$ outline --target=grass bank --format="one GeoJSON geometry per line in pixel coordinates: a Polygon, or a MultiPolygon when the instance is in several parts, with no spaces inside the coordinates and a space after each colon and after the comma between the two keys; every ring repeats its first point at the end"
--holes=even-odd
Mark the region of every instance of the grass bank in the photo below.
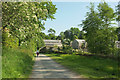
{"type": "Polygon", "coordinates": [[[33,57],[33,53],[29,50],[23,49],[13,49],[3,48],[2,53],[2,78],[28,78],[28,77],[31,72],[34,61],[33,57]]]}
{"type": "Polygon", "coordinates": [[[63,65],[67,68],[75,72],[76,72],[82,76],[88,78],[118,78],[118,61],[111,59],[103,58],[96,56],[85,56],[70,54],[45,54],[48,56],[53,57],[51,58],[57,60],[55,61],[63,65]]]}

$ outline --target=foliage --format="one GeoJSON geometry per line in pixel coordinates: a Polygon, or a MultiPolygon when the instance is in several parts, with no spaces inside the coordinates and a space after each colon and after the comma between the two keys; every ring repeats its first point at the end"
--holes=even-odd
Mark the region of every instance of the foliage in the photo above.
{"type": "Polygon", "coordinates": [[[48,51],[47,47],[44,47],[40,49],[41,54],[42,53],[44,53],[48,52],[48,51]]]}
{"type": "Polygon", "coordinates": [[[63,50],[62,48],[63,53],[70,54],[72,54],[72,47],[67,45],[63,45],[63,50]]]}
{"type": "Polygon", "coordinates": [[[47,35],[46,34],[45,39],[51,39],[49,35],[47,35]]]}
{"type": "Polygon", "coordinates": [[[119,1],[117,6],[115,7],[117,7],[116,12],[117,16],[118,15],[116,20],[119,21],[120,21],[120,1],[119,1]]]}
{"type": "Polygon", "coordinates": [[[63,41],[65,38],[64,32],[62,32],[58,35],[57,39],[60,39],[63,44],[63,41]]]}
{"type": "Polygon", "coordinates": [[[51,40],[55,40],[56,38],[55,34],[50,34],[48,35],[51,40]]]}
{"type": "Polygon", "coordinates": [[[114,24],[110,21],[115,21],[116,16],[113,9],[105,2],[101,2],[103,3],[99,3],[98,8],[99,14],[98,15],[102,21],[101,20],[102,24],[101,23],[102,27],[108,28],[108,27],[112,25],[110,24],[114,24]]]}
{"type": "Polygon", "coordinates": [[[64,33],[66,39],[70,39],[72,41],[79,38],[79,39],[83,39],[84,37],[84,33],[77,28],[73,28],[73,26],[70,30],[66,30],[64,33]]]}
{"type": "Polygon", "coordinates": [[[11,35],[7,32],[3,32],[2,36],[2,40],[3,46],[5,46],[9,48],[17,48],[18,46],[18,42],[19,40],[15,37],[11,35]]]}
{"type": "Polygon", "coordinates": [[[79,28],[75,28],[71,27],[69,31],[69,29],[64,32],[61,32],[56,39],[62,40],[61,41],[63,45],[70,45],[72,43],[70,42],[76,39],[84,39],[85,37],[84,36],[84,32],[79,30],[79,28]]]}
{"type": "Polygon", "coordinates": [[[41,32],[40,35],[44,40],[46,36],[46,34],[42,32],[41,32]]]}
{"type": "Polygon", "coordinates": [[[55,33],[57,32],[53,29],[51,27],[48,31],[49,34],[48,35],[50,39],[55,40],[56,38],[55,33]]]}
{"type": "Polygon", "coordinates": [[[120,41],[120,28],[119,26],[116,30],[118,37],[118,41],[120,41]]]}
{"type": "Polygon", "coordinates": [[[113,53],[115,46],[115,40],[117,40],[117,36],[114,28],[112,26],[111,28],[112,21],[116,20],[115,19],[115,15],[113,9],[110,7],[109,6],[106,2],[101,2],[103,3],[99,3],[98,8],[98,12],[94,10],[94,5],[95,4],[91,3],[90,12],[87,13],[87,17],[86,18],[83,22],[82,24],[83,26],[83,30],[86,31],[86,38],[88,49],[90,52],[100,54],[115,54],[113,53]]]}
{"type": "Polygon", "coordinates": [[[70,41],[71,43],[70,39],[65,39],[62,41],[63,45],[67,45],[70,46],[70,41]]]}
{"type": "Polygon", "coordinates": [[[37,39],[38,42],[40,37],[38,37],[40,34],[41,30],[42,30],[46,29],[44,27],[45,22],[43,21],[45,21],[49,18],[50,19],[56,19],[54,18],[54,14],[55,14],[57,9],[53,3],[51,2],[39,2],[41,3],[37,2],[13,2],[15,3],[9,2],[3,2],[2,5],[2,17],[3,25],[2,23],[3,32],[6,28],[8,30],[9,34],[15,37],[19,40],[19,45],[20,47],[22,43],[26,42],[26,43],[30,42],[32,38],[36,39],[34,41],[37,39]]]}
{"type": "Polygon", "coordinates": [[[51,34],[55,34],[57,32],[53,29],[51,28],[47,31],[51,34]]]}
{"type": "Polygon", "coordinates": [[[2,78],[28,78],[30,73],[31,73],[33,64],[34,63],[33,60],[33,54],[31,50],[23,49],[25,50],[21,49],[12,49],[4,47],[3,46],[3,50],[1,51],[3,51],[2,58],[2,78]]]}
{"type": "Polygon", "coordinates": [[[62,48],[58,47],[58,51],[62,50],[60,49],[62,48]]]}
{"type": "Polygon", "coordinates": [[[85,49],[86,47],[86,43],[82,43],[81,48],[81,49],[85,49]]]}
{"type": "Polygon", "coordinates": [[[118,61],[113,60],[111,59],[103,58],[95,56],[81,56],[75,55],[71,54],[73,55],[63,54],[45,54],[49,56],[50,56],[59,63],[63,65],[67,68],[73,71],[78,73],[79,74],[84,78],[93,78],[91,79],[96,78],[94,79],[99,78],[99,79],[102,78],[101,80],[103,80],[103,78],[118,78],[118,73],[119,75],[118,68],[118,61]]]}

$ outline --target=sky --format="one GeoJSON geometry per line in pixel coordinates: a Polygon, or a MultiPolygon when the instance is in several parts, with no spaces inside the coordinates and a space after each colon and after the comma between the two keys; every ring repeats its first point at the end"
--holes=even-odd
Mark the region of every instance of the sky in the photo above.
{"type": "MultiPolygon", "coordinates": [[[[86,12],[89,12],[89,8],[88,10],[87,6],[90,6],[90,2],[79,2],[81,1],[77,2],[58,2],[54,1],[53,4],[55,4],[57,9],[56,14],[53,16],[57,19],[52,20],[48,19],[45,23],[45,30],[41,32],[45,32],[43,33],[48,34],[48,30],[51,28],[52,28],[56,31],[56,35],[59,35],[60,33],[61,32],[70,29],[71,27],[75,27],[80,29],[81,30],[83,29],[79,26],[78,25],[82,23],[82,20],[85,20],[86,12]]],[[[107,2],[110,7],[112,7],[115,11],[115,7],[118,3],[117,1],[115,2],[107,2]]],[[[98,2],[94,2],[95,6],[96,9],[98,7],[96,6],[100,3],[98,2]]]]}

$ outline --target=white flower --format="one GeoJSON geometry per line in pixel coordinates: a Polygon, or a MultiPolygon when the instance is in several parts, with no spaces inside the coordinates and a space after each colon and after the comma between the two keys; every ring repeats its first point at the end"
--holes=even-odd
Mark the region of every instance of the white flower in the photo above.
{"type": "Polygon", "coordinates": [[[8,36],[9,38],[11,34],[8,33],[8,36]]]}
{"type": "Polygon", "coordinates": [[[25,34],[24,37],[26,37],[25,34]]]}
{"type": "Polygon", "coordinates": [[[42,12],[42,10],[43,9],[39,8],[39,11],[42,12]]]}
{"type": "Polygon", "coordinates": [[[21,32],[21,29],[18,30],[21,32]]]}

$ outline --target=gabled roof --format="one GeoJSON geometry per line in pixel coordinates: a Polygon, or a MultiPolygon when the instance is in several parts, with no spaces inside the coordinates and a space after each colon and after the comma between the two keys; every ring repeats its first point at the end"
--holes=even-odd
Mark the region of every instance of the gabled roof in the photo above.
{"type": "Polygon", "coordinates": [[[75,39],[76,41],[81,42],[86,41],[83,39],[75,39]]]}
{"type": "Polygon", "coordinates": [[[61,40],[42,40],[45,42],[50,42],[55,43],[53,42],[57,43],[55,42],[61,43],[61,40]]]}
{"type": "Polygon", "coordinates": [[[44,41],[46,46],[52,46],[57,45],[58,46],[62,46],[61,40],[42,40],[44,41]]]}
{"type": "Polygon", "coordinates": [[[120,41],[115,41],[115,43],[120,43],[120,41]]]}

